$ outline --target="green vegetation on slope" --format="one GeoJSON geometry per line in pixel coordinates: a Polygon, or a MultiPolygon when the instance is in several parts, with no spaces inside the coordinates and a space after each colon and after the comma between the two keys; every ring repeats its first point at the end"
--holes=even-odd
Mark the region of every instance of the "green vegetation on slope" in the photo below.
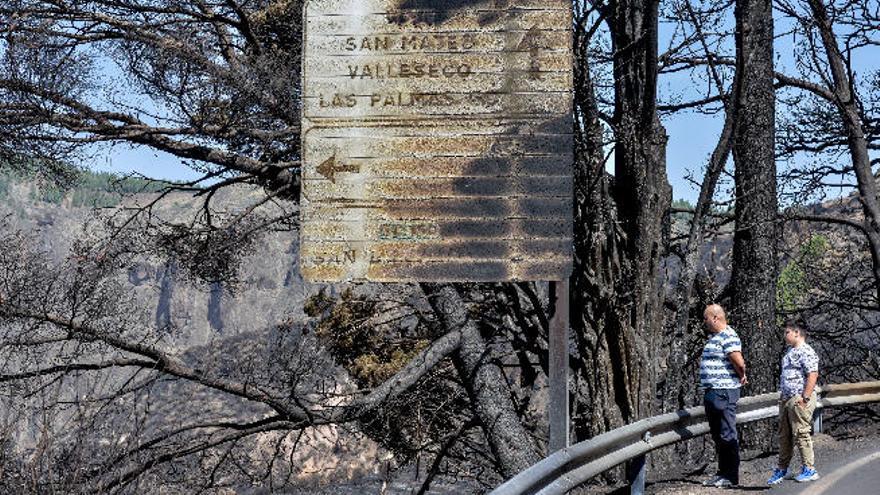
{"type": "Polygon", "coordinates": [[[797,253],[782,270],[778,278],[777,291],[777,308],[784,313],[790,313],[795,312],[806,297],[812,285],[809,275],[825,254],[830,248],[830,242],[826,236],[817,234],[812,236],[807,242],[802,245],[797,253]]]}
{"type": "Polygon", "coordinates": [[[94,172],[85,170],[78,172],[75,182],[68,187],[63,187],[43,181],[25,172],[5,168],[0,164],[0,201],[7,201],[15,184],[27,184],[28,200],[35,202],[43,202],[59,205],[66,200],[73,207],[110,207],[118,205],[124,197],[139,193],[150,193],[162,190],[169,183],[134,177],[125,177],[105,172],[94,172]]]}

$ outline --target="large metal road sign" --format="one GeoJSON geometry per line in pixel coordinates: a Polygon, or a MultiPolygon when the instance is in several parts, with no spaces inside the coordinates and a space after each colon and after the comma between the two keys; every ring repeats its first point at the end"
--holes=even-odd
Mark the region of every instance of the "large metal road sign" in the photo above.
{"type": "Polygon", "coordinates": [[[470,281],[563,280],[571,271],[572,203],[572,84],[571,3],[567,0],[309,0],[306,6],[303,69],[303,167],[301,271],[310,281],[470,281]]]}

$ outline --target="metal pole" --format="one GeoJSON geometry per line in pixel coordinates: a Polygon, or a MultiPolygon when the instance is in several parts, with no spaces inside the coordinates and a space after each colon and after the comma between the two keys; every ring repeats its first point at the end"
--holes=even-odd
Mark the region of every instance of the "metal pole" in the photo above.
{"type": "Polygon", "coordinates": [[[645,492],[645,486],[647,467],[646,456],[642,455],[633,459],[627,464],[627,480],[630,485],[630,495],[643,495],[645,492]]]}
{"type": "Polygon", "coordinates": [[[549,286],[550,297],[555,309],[550,323],[549,336],[549,380],[550,384],[549,411],[549,454],[569,446],[569,400],[568,377],[569,341],[568,335],[569,319],[569,281],[566,279],[560,282],[550,281],[549,286]]]}
{"type": "Polygon", "coordinates": [[[817,408],[813,411],[813,434],[817,434],[822,433],[823,428],[822,419],[822,412],[824,408],[817,408]]]}

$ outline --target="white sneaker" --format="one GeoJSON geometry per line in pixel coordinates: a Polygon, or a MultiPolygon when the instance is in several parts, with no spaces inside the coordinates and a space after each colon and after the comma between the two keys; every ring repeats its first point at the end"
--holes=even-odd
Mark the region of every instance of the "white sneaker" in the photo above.
{"type": "Polygon", "coordinates": [[[717,475],[702,482],[702,486],[709,486],[721,488],[724,487],[729,487],[733,485],[733,483],[727,479],[719,475],[717,475]]]}
{"type": "Polygon", "coordinates": [[[704,486],[712,486],[718,481],[724,478],[718,475],[714,476],[709,478],[703,481],[702,484],[704,486]]]}

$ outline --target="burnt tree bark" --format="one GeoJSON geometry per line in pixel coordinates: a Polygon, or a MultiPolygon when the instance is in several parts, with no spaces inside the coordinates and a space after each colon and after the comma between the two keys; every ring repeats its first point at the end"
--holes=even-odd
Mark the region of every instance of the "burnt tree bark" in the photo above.
{"type": "Polygon", "coordinates": [[[589,37],[580,29],[576,35],[575,51],[578,62],[575,66],[575,110],[578,115],[576,130],[576,162],[574,168],[574,270],[571,277],[570,292],[572,314],[570,320],[579,358],[573,361],[575,383],[578,394],[572,403],[574,435],[579,441],[623,424],[621,412],[614,404],[613,395],[614,385],[611,374],[596,371],[612,369],[612,358],[605,325],[615,317],[612,294],[615,281],[620,277],[621,261],[618,245],[622,241],[609,191],[609,181],[604,167],[603,134],[590,67],[588,52],[589,37]]]}
{"type": "Polygon", "coordinates": [[[616,2],[611,31],[614,52],[615,96],[614,128],[615,132],[615,180],[612,192],[624,234],[623,250],[627,263],[616,285],[620,308],[619,318],[613,320],[611,350],[619,364],[612,367],[615,383],[615,399],[626,423],[653,412],[656,361],[651,354],[663,326],[662,289],[658,280],[658,272],[663,249],[663,231],[671,199],[671,189],[667,182],[665,157],[667,136],[656,112],[658,5],[658,0],[616,2]]]}
{"type": "Polygon", "coordinates": [[[658,280],[658,271],[663,250],[663,228],[671,199],[671,190],[666,180],[665,159],[666,134],[656,114],[657,46],[658,3],[654,0],[617,2],[608,7],[599,7],[611,33],[615,79],[612,126],[615,136],[615,166],[613,182],[609,182],[604,171],[602,156],[602,133],[591,77],[585,39],[577,39],[577,110],[580,116],[578,134],[578,160],[575,170],[575,272],[572,278],[571,304],[581,312],[572,316],[572,325],[581,362],[575,364],[583,396],[576,403],[576,418],[582,419],[575,434],[578,439],[589,437],[652,413],[656,379],[656,361],[652,355],[652,349],[660,334],[663,321],[661,292],[658,280]]]}
{"type": "MultiPolygon", "coordinates": [[[[736,116],[733,147],[736,199],[732,281],[732,324],[741,336],[746,362],[772,367],[778,362],[779,337],[775,329],[777,266],[777,209],[775,149],[775,98],[773,62],[773,29],[772,4],[770,0],[737,0],[735,7],[736,29],[736,71],[741,85],[734,101],[736,116]]],[[[750,385],[747,393],[754,394],[774,390],[776,372],[765,372],[749,374],[750,385]]],[[[768,445],[773,435],[762,435],[768,445]]],[[[752,438],[757,441],[763,437],[759,434],[752,438]]]]}

